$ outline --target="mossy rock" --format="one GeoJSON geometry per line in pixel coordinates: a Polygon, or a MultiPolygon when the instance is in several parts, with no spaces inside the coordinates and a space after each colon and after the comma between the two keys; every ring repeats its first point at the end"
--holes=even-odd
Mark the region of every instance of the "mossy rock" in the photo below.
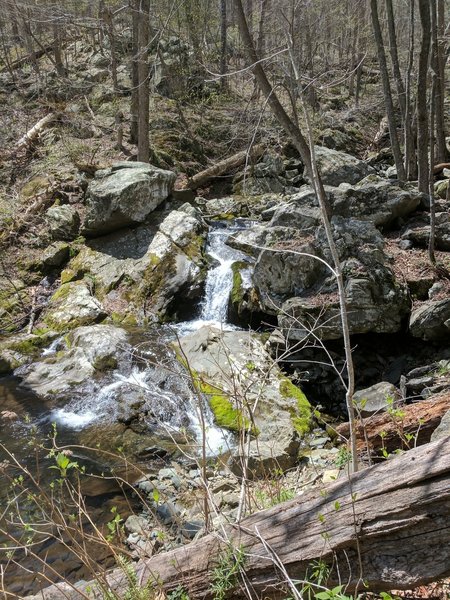
{"type": "Polygon", "coordinates": [[[292,411],[291,416],[292,422],[297,432],[302,436],[310,431],[313,423],[313,412],[310,404],[302,390],[293,384],[287,377],[283,377],[280,381],[279,386],[279,391],[282,397],[295,399],[297,404],[297,412],[292,411]]]}
{"type": "Polygon", "coordinates": [[[221,389],[206,382],[201,378],[197,376],[194,380],[196,386],[199,391],[206,395],[210,406],[213,413],[215,422],[218,426],[229,430],[235,432],[247,431],[251,429],[253,434],[258,433],[251,425],[250,420],[244,415],[240,409],[234,407],[228,395],[221,389]]]}

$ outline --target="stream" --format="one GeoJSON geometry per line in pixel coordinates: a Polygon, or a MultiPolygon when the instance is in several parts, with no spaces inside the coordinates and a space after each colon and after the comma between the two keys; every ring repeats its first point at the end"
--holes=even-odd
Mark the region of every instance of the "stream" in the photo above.
{"type": "MultiPolygon", "coordinates": [[[[233,442],[232,435],[214,425],[211,410],[192,391],[189,380],[168,346],[175,339],[209,324],[225,329],[237,329],[227,322],[228,302],[233,282],[232,263],[246,258],[242,253],[225,245],[228,236],[252,223],[240,220],[232,224],[218,223],[211,227],[206,248],[211,264],[205,283],[204,297],[193,320],[167,325],[153,326],[148,329],[130,328],[128,332],[128,345],[120,349],[117,368],[74,387],[69,392],[44,400],[21,384],[25,369],[20,369],[14,375],[0,379],[0,408],[20,416],[17,420],[3,421],[1,437],[0,460],[14,460],[5,453],[5,447],[21,465],[34,473],[38,468],[41,486],[49,485],[54,479],[53,460],[44,455],[39,458],[40,464],[36,464],[35,445],[43,444],[50,448],[52,431],[56,431],[58,446],[76,445],[75,458],[93,473],[103,473],[104,469],[117,468],[116,460],[108,457],[100,463],[85,447],[98,447],[115,453],[119,447],[137,457],[137,463],[148,472],[157,472],[164,464],[162,457],[185,444],[191,454],[199,456],[202,448],[202,418],[206,434],[205,449],[207,455],[214,456],[228,448],[233,442]],[[146,433],[139,433],[137,413],[146,433]],[[132,418],[137,419],[131,430],[127,426],[132,418]]],[[[123,505],[118,489],[112,493],[100,485],[88,494],[87,503],[95,508],[99,523],[109,521],[112,503],[123,505]]],[[[8,565],[8,588],[14,593],[28,593],[35,584],[34,570],[39,571],[41,567],[29,556],[26,563],[30,571],[25,576],[17,566],[8,565]]],[[[67,343],[60,337],[42,352],[42,358],[57,356],[67,343]]],[[[0,506],[6,506],[7,497],[11,497],[11,485],[0,472],[0,506]]],[[[81,563],[70,561],[63,574],[75,572],[79,578],[85,576],[81,563]]],[[[57,545],[53,544],[48,552],[58,554],[57,545]]],[[[7,544],[7,538],[0,533],[0,544],[7,544]]],[[[106,552],[103,563],[107,566],[110,559],[106,552]]],[[[131,507],[122,507],[124,517],[131,507]]],[[[0,566],[6,562],[2,556],[0,566]]],[[[20,476],[18,468],[13,471],[20,476]]]]}

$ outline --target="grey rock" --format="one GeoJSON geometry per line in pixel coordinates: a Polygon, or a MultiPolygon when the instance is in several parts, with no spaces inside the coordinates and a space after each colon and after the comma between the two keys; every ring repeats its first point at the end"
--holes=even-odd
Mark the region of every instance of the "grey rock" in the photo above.
{"type": "Polygon", "coordinates": [[[141,535],[144,533],[148,532],[150,528],[150,524],[146,518],[142,516],[134,515],[130,515],[126,520],[124,524],[125,529],[130,533],[135,534],[141,535]]]}
{"type": "Polygon", "coordinates": [[[275,251],[267,250],[262,251],[254,266],[253,281],[259,293],[261,307],[267,312],[276,313],[280,302],[277,303],[277,296],[286,297],[299,295],[318,282],[325,272],[325,266],[316,259],[317,253],[315,248],[310,244],[303,244],[295,247],[295,251],[302,254],[294,253],[275,248],[275,251]]]}
{"type": "Polygon", "coordinates": [[[0,375],[4,375],[12,373],[14,370],[23,365],[27,363],[27,357],[20,353],[16,351],[6,348],[0,348],[0,375]]]}
{"type": "Polygon", "coordinates": [[[385,410],[396,405],[399,397],[399,393],[397,389],[393,384],[386,382],[380,382],[370,387],[356,392],[354,393],[353,399],[363,417],[385,410]]]}
{"type": "Polygon", "coordinates": [[[172,525],[180,523],[180,517],[182,512],[181,507],[170,501],[168,501],[157,505],[155,509],[156,515],[162,525],[172,525]]]}
{"type": "Polygon", "coordinates": [[[70,246],[66,243],[61,241],[59,242],[55,242],[48,246],[41,257],[41,262],[44,268],[49,268],[58,267],[65,263],[69,258],[70,250],[70,246]]]}
{"type": "Polygon", "coordinates": [[[60,206],[54,206],[48,209],[46,213],[46,221],[53,239],[62,240],[74,240],[78,235],[80,224],[80,218],[78,212],[72,207],[68,205],[62,205],[60,206]]]}
{"type": "Polygon", "coordinates": [[[180,529],[181,534],[186,538],[190,540],[194,539],[195,536],[203,529],[204,525],[204,521],[194,520],[184,522],[180,529]]]}
{"type": "MultiPolygon", "coordinates": [[[[333,235],[342,265],[348,309],[349,324],[351,333],[366,333],[370,331],[381,333],[393,333],[400,330],[403,318],[408,312],[409,306],[406,286],[397,282],[383,251],[384,241],[378,230],[369,222],[334,217],[332,221],[333,235]]],[[[303,340],[310,336],[312,331],[322,339],[337,339],[342,337],[339,305],[335,283],[326,270],[317,271],[318,267],[314,265],[316,272],[310,288],[306,287],[291,298],[281,297],[282,307],[278,317],[278,322],[284,336],[292,340],[303,340]]],[[[332,261],[322,227],[316,234],[316,238],[311,247],[311,253],[324,258],[330,265],[332,261]]],[[[271,303],[276,306],[277,298],[272,296],[271,303]]],[[[306,274],[302,278],[306,282],[306,274]]]]}
{"type": "Polygon", "coordinates": [[[440,423],[431,436],[431,443],[445,438],[450,436],[450,410],[443,415],[440,423]]]}
{"type": "MultiPolygon", "coordinates": [[[[236,409],[248,421],[246,406],[255,406],[251,420],[258,431],[257,440],[252,441],[252,468],[257,469],[256,465],[260,457],[265,469],[274,458],[281,468],[287,468],[295,462],[300,435],[307,432],[311,424],[311,411],[308,402],[299,389],[292,385],[272,360],[259,339],[253,334],[237,331],[225,332],[210,326],[206,326],[191,334],[182,338],[179,343],[184,356],[193,372],[197,373],[203,380],[221,391],[224,401],[236,409]]],[[[238,469],[239,458],[237,453],[232,461],[238,469]]]]}
{"type": "Polygon", "coordinates": [[[286,431],[281,430],[271,439],[267,439],[263,441],[255,440],[251,440],[249,445],[243,450],[238,448],[231,456],[228,462],[228,466],[232,473],[241,478],[244,474],[242,469],[245,459],[247,462],[247,471],[246,475],[250,478],[270,477],[277,473],[284,472],[294,467],[298,460],[298,454],[300,446],[299,441],[295,434],[290,436],[286,431]]]}
{"type": "Polygon", "coordinates": [[[176,295],[182,291],[189,298],[194,298],[199,294],[204,274],[204,258],[202,253],[205,241],[206,227],[202,219],[180,211],[172,211],[158,224],[140,226],[132,230],[119,231],[91,241],[68,265],[64,273],[66,278],[78,279],[88,274],[96,281],[96,291],[115,312],[133,314],[137,318],[142,317],[144,304],[147,313],[159,313],[162,317],[176,295]]]}
{"type": "Polygon", "coordinates": [[[92,324],[106,317],[107,315],[101,304],[92,294],[87,284],[81,281],[63,284],[51,298],[42,319],[46,325],[57,331],[62,331],[72,329],[84,325],[92,324]]]}
{"type": "Polygon", "coordinates": [[[95,370],[102,370],[116,368],[117,364],[117,357],[120,350],[124,352],[129,350],[129,344],[127,343],[128,335],[124,329],[112,325],[103,324],[80,327],[69,333],[68,340],[70,347],[75,347],[80,349],[84,354],[95,370]]]}
{"type": "Polygon", "coordinates": [[[336,186],[344,182],[351,184],[356,183],[371,173],[372,169],[367,163],[343,152],[324,147],[316,146],[316,157],[319,171],[321,175],[323,183],[327,185],[336,186]]]}
{"type": "Polygon", "coordinates": [[[413,308],[409,322],[409,329],[412,336],[428,341],[443,340],[448,338],[450,334],[450,299],[446,299],[438,301],[427,301],[413,308]]]}
{"type": "Polygon", "coordinates": [[[371,175],[353,186],[344,184],[334,191],[333,210],[334,214],[349,218],[355,218],[372,222],[376,227],[387,227],[396,221],[409,215],[419,207],[423,194],[413,189],[402,189],[397,183],[371,175]]]}
{"type": "Polygon", "coordinates": [[[86,195],[86,205],[87,209],[82,228],[82,233],[90,236],[101,235],[134,224],[142,223],[150,213],[168,197],[176,177],[173,172],[163,170],[144,163],[116,163],[112,168],[96,173],[96,179],[90,183],[86,195]]]}
{"type": "Polygon", "coordinates": [[[108,368],[114,368],[117,363],[117,355],[122,348],[123,351],[127,336],[125,331],[110,325],[97,325],[90,327],[81,327],[69,334],[70,348],[55,355],[50,355],[31,365],[23,381],[23,385],[31,389],[41,397],[48,397],[66,392],[72,388],[90,379],[97,370],[104,370],[108,368]]]}

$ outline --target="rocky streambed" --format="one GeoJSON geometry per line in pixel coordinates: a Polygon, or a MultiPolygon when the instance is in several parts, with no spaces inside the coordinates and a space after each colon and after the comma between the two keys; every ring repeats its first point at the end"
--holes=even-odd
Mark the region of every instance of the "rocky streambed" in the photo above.
{"type": "MultiPolygon", "coordinates": [[[[140,163],[120,163],[97,173],[76,203],[56,204],[45,213],[40,246],[22,256],[18,270],[1,282],[0,301],[3,335],[0,341],[0,412],[3,444],[23,463],[31,466],[34,456],[28,441],[43,442],[55,422],[58,445],[77,444],[76,458],[99,473],[120,468],[115,460],[95,460],[87,446],[128,457],[142,469],[128,476],[131,487],[146,499],[146,509],[125,521],[128,548],[134,555],[147,555],[202,534],[207,520],[215,526],[289,497],[330,478],[337,478],[345,465],[342,452],[335,445],[327,414],[343,419],[345,371],[336,287],[326,263],[331,262],[316,201],[304,178],[300,161],[268,156],[235,180],[235,195],[215,199],[191,198],[187,192],[173,192],[175,174],[140,163]],[[244,495],[241,486],[243,474],[249,482],[244,495]]],[[[441,271],[430,268],[425,256],[427,199],[413,186],[388,177],[382,164],[369,164],[342,153],[322,148],[317,154],[334,214],[332,225],[343,267],[359,394],[356,399],[365,416],[444,394],[450,385],[450,352],[447,347],[450,318],[450,286],[443,274],[450,265],[447,255],[448,205],[444,198],[437,200],[437,247],[441,271]]],[[[103,521],[119,491],[98,480],[84,493],[98,506],[104,504],[103,521]]],[[[33,590],[35,576],[21,579],[14,570],[8,585],[13,594],[33,590]]],[[[44,458],[42,472],[49,476],[49,458],[44,458]]],[[[84,576],[71,564],[72,578],[84,576]]]]}

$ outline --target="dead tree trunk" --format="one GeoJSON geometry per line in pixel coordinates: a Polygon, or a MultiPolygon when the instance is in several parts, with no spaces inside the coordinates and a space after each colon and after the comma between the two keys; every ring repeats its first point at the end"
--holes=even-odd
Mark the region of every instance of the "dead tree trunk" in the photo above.
{"type": "Polygon", "coordinates": [[[428,194],[429,190],[429,139],[427,97],[427,85],[431,39],[431,26],[430,5],[428,0],[419,0],[418,4],[422,34],[419,62],[417,84],[417,146],[418,168],[418,186],[420,191],[428,194]]]}
{"type": "Polygon", "coordinates": [[[402,156],[397,134],[397,127],[393,102],[390,82],[380,22],[378,12],[378,5],[377,0],[371,0],[370,4],[371,10],[371,16],[379,63],[386,111],[389,127],[390,138],[398,179],[405,181],[405,173],[402,156]]]}
{"type": "MultiPolygon", "coordinates": [[[[444,394],[434,397],[398,407],[402,414],[385,412],[362,419],[357,426],[357,449],[359,454],[368,452],[375,457],[383,457],[385,451],[390,454],[396,449],[400,448],[407,449],[415,445],[421,445],[429,442],[432,434],[440,422],[443,416],[450,408],[450,394],[444,394]]],[[[337,434],[348,439],[350,434],[349,423],[342,423],[336,427],[337,434]]]]}
{"type": "Polygon", "coordinates": [[[248,151],[247,150],[241,151],[231,156],[198,173],[191,178],[188,183],[188,187],[191,189],[197,189],[213,178],[230,172],[245,163],[246,159],[254,160],[260,157],[263,153],[266,145],[260,144],[253,147],[248,151]]]}
{"type": "Polygon", "coordinates": [[[14,150],[16,152],[28,148],[38,140],[40,134],[47,128],[57,120],[61,118],[61,113],[50,113],[41,119],[29,130],[25,134],[16,144],[14,150]]]}
{"type": "MultiPolygon", "coordinates": [[[[136,565],[137,579],[141,585],[155,580],[155,588],[168,593],[180,587],[192,598],[212,599],[213,570],[219,564],[228,564],[223,558],[228,552],[230,569],[235,567],[233,551],[244,557],[241,561],[241,575],[232,580],[232,586],[224,593],[228,597],[244,596],[243,581],[256,597],[276,598],[287,589],[286,576],[298,581],[304,580],[313,560],[319,559],[332,567],[326,585],[347,584],[347,591],[354,590],[363,580],[370,590],[408,589],[450,575],[450,437],[438,442],[407,452],[393,460],[385,462],[338,481],[321,490],[315,490],[288,502],[252,515],[236,525],[228,525],[221,534],[211,534],[194,543],[151,558],[136,565]]],[[[104,597],[98,583],[83,583],[76,589],[64,583],[54,585],[32,598],[36,600],[80,600],[88,587],[95,598],[104,597]]],[[[106,578],[108,587],[119,596],[127,589],[129,580],[123,570],[115,569],[106,578]]]]}

